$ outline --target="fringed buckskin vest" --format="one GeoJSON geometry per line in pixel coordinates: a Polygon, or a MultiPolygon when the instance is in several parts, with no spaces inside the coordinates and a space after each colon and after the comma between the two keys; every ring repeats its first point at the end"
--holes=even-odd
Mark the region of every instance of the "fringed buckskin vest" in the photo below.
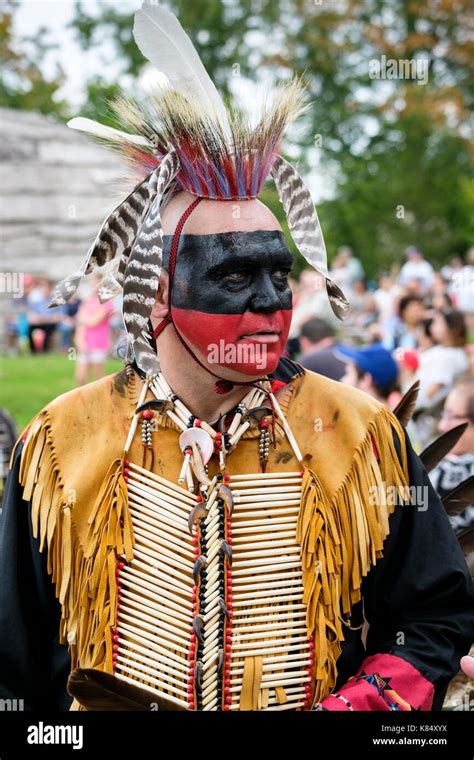
{"type": "MultiPolygon", "coordinates": [[[[278,417],[264,475],[259,466],[259,429],[248,429],[226,459],[227,483],[235,496],[232,515],[218,499],[195,534],[189,531],[187,516],[200,502],[178,482],[184,458],[178,444],[180,430],[165,414],[157,414],[150,449],[135,435],[124,465],[123,448],[144,382],[130,366],[121,372],[62,395],[46,406],[25,430],[20,475],[24,499],[32,501],[32,528],[48,558],[48,566],[61,606],[60,641],[69,645],[72,668],[94,668],[138,685],[187,709],[214,710],[309,709],[334,689],[345,622],[350,618],[352,606],[360,600],[362,580],[381,556],[395,500],[387,498],[387,488],[409,490],[403,429],[391,412],[368,395],[310,372],[295,376],[276,396],[301,452],[304,466],[297,461],[278,417]],[[400,442],[400,460],[394,446],[394,432],[400,442]]],[[[213,456],[207,468],[211,479],[219,469],[213,456]]]]}

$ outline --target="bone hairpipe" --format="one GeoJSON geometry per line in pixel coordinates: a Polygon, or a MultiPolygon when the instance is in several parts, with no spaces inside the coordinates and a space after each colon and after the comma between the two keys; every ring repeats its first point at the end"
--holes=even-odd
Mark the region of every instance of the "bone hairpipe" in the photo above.
{"type": "MultiPolygon", "coordinates": [[[[146,685],[139,681],[140,688],[143,688],[150,692],[151,694],[163,697],[174,703],[179,706],[187,708],[187,700],[179,699],[174,696],[160,691],[152,688],[146,685]]],[[[116,677],[123,681],[131,684],[137,687],[137,680],[130,678],[119,673],[116,673],[116,677]]]]}
{"type": "Polygon", "coordinates": [[[156,612],[158,617],[163,616],[163,618],[186,630],[188,633],[192,620],[192,616],[183,614],[157,603],[142,595],[140,596],[123,586],[121,590],[122,597],[126,602],[140,606],[148,610],[152,610],[156,612]]]}
{"type": "Polygon", "coordinates": [[[196,503],[196,498],[191,497],[186,490],[175,484],[168,481],[157,474],[143,468],[130,461],[129,466],[130,472],[140,474],[145,480],[150,480],[153,484],[158,484],[157,487],[162,486],[167,494],[175,492],[180,495],[183,501],[192,503],[196,503]]]}
{"type": "MultiPolygon", "coordinates": [[[[122,577],[130,576],[132,580],[139,580],[146,586],[152,590],[155,588],[155,584],[160,586],[160,580],[168,581],[168,577],[161,574],[157,570],[153,569],[152,578],[134,567],[125,567],[121,572],[121,579],[122,577]],[[150,582],[152,580],[155,582],[152,586],[150,582]]],[[[182,584],[175,583],[169,590],[170,594],[180,601],[181,601],[180,594],[191,599],[191,590],[182,584]],[[176,592],[180,592],[179,597],[176,592]]],[[[167,591],[167,586],[165,585],[162,587],[167,591]]],[[[137,566],[139,567],[143,566],[143,563],[137,566]]],[[[188,600],[183,599],[183,603],[188,600]]]]}
{"type": "Polygon", "coordinates": [[[131,497],[136,496],[144,501],[145,503],[157,506],[169,511],[173,517],[181,522],[181,524],[187,527],[187,517],[189,513],[189,508],[187,509],[179,505],[174,503],[174,500],[167,500],[151,491],[139,486],[132,482],[128,484],[131,497]]]}
{"type": "MultiPolygon", "coordinates": [[[[143,672],[140,672],[140,667],[145,673],[147,671],[150,682],[163,690],[170,691],[174,694],[182,697],[186,695],[186,689],[180,684],[176,685],[177,682],[169,683],[155,677],[152,673],[150,669],[143,665],[138,667],[135,663],[126,660],[126,665],[124,662],[121,666],[121,670],[128,674],[133,675],[139,678],[143,678],[143,672]]],[[[162,695],[167,697],[167,693],[162,695]]]]}
{"type": "Polygon", "coordinates": [[[189,667],[187,662],[181,658],[179,659],[173,659],[170,657],[154,651],[150,649],[145,648],[136,642],[119,636],[119,644],[125,648],[133,650],[135,657],[139,654],[150,662],[151,666],[155,663],[164,664],[174,669],[177,675],[181,674],[187,681],[189,674],[189,667]]]}
{"type": "Polygon", "coordinates": [[[160,526],[160,524],[151,517],[134,509],[133,512],[133,516],[137,523],[153,533],[154,536],[158,536],[162,539],[165,546],[171,547],[174,551],[178,551],[188,557],[192,560],[194,556],[190,541],[186,541],[184,536],[177,537],[175,533],[170,531],[166,533],[160,526]]]}
{"type": "MultiPolygon", "coordinates": [[[[158,645],[160,640],[157,637],[156,633],[154,633],[147,628],[145,623],[141,624],[140,632],[137,636],[138,641],[144,645],[148,645],[149,642],[158,645]]],[[[131,630],[133,633],[135,629],[130,624],[125,621],[120,621],[120,623],[117,627],[118,631],[126,633],[131,630]]],[[[174,642],[172,645],[173,650],[181,653],[182,655],[187,656],[188,651],[188,647],[184,647],[174,642]]],[[[136,627],[136,622],[132,617],[132,622],[136,627]]]]}
{"type": "Polygon", "coordinates": [[[236,548],[249,548],[256,549],[267,545],[283,547],[288,545],[288,538],[294,540],[295,531],[291,530],[292,531],[284,531],[274,534],[263,534],[253,537],[249,535],[244,535],[233,538],[233,546],[236,548]]]}
{"type": "MultiPolygon", "coordinates": [[[[302,656],[301,652],[297,652],[291,655],[281,654],[268,656],[262,666],[263,672],[269,672],[278,669],[284,662],[289,661],[292,667],[296,667],[298,665],[308,665],[310,661],[309,655],[301,660],[302,656]]],[[[236,673],[243,672],[244,668],[244,662],[233,661],[230,666],[231,673],[236,673]]]]}
{"type": "Polygon", "coordinates": [[[177,671],[172,665],[162,661],[154,662],[147,657],[136,651],[132,652],[128,650],[127,655],[119,653],[118,658],[119,663],[131,664],[140,663],[140,666],[145,666],[153,672],[168,680],[168,678],[179,687],[187,688],[188,674],[177,671]]]}
{"type": "Polygon", "coordinates": [[[281,485],[273,486],[271,485],[272,481],[268,481],[262,488],[250,488],[243,490],[234,490],[234,499],[239,502],[252,501],[258,502],[260,500],[254,497],[264,497],[265,500],[276,494],[280,495],[283,494],[301,494],[301,484],[295,485],[281,485]]]}
{"type": "Polygon", "coordinates": [[[117,628],[119,635],[119,641],[125,641],[127,647],[130,643],[129,639],[143,647],[146,645],[147,651],[153,652],[157,654],[163,655],[172,659],[176,659],[176,667],[180,661],[186,663],[186,660],[174,650],[170,650],[164,647],[158,642],[149,637],[144,640],[144,637],[136,632],[136,630],[126,623],[122,623],[119,621],[117,628]]]}
{"type": "Polygon", "coordinates": [[[176,614],[183,614],[183,608],[192,611],[192,606],[190,602],[173,593],[165,588],[161,588],[157,585],[152,585],[140,579],[134,579],[130,576],[124,575],[121,579],[121,585],[127,587],[132,591],[141,594],[147,594],[147,599],[153,599],[164,607],[172,610],[176,614]]]}
{"type": "Polygon", "coordinates": [[[143,528],[137,519],[137,524],[134,528],[134,533],[143,537],[145,546],[150,547],[150,556],[160,557],[163,561],[167,560],[172,566],[187,570],[191,572],[194,564],[194,562],[188,558],[184,557],[177,553],[177,547],[172,544],[163,538],[158,554],[155,550],[156,546],[156,534],[143,528]]]}
{"type": "Polygon", "coordinates": [[[156,515],[156,519],[162,523],[164,521],[170,525],[170,530],[180,530],[184,538],[185,532],[187,535],[187,523],[184,519],[166,511],[166,508],[152,502],[136,494],[129,494],[129,501],[130,511],[135,510],[137,512],[145,511],[149,515],[156,515]]]}
{"type": "Polygon", "coordinates": [[[288,478],[296,478],[301,480],[301,471],[289,471],[278,473],[274,472],[260,473],[247,473],[232,475],[231,476],[230,482],[246,481],[253,482],[258,476],[258,481],[264,481],[269,479],[288,478]]]}
{"type": "Polygon", "coordinates": [[[159,559],[159,554],[148,549],[142,544],[140,550],[136,548],[135,551],[134,567],[141,568],[155,578],[155,575],[164,578],[168,578],[168,582],[172,585],[186,593],[188,592],[188,584],[192,576],[191,571],[186,574],[174,569],[170,579],[164,572],[168,569],[166,564],[159,559]]]}
{"type": "Polygon", "coordinates": [[[270,591],[265,590],[263,591],[255,591],[251,593],[247,593],[240,595],[238,601],[233,601],[233,610],[237,607],[249,605],[249,600],[258,599],[263,604],[267,604],[275,600],[273,598],[277,593],[279,602],[290,601],[301,601],[302,595],[300,590],[280,596],[281,591],[275,591],[275,595],[270,591]]]}

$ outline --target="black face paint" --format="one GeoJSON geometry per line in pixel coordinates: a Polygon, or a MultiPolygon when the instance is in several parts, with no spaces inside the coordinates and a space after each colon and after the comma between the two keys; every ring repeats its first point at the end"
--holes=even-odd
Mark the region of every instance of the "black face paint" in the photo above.
{"type": "MultiPolygon", "coordinates": [[[[206,235],[181,235],[173,286],[172,307],[218,314],[238,314],[248,310],[267,313],[281,309],[291,309],[291,293],[287,278],[292,266],[293,258],[281,231],[254,231],[250,232],[229,232],[206,235]]],[[[167,268],[172,237],[166,234],[163,238],[163,265],[167,268]]]]}
{"type": "MultiPolygon", "coordinates": [[[[178,251],[171,301],[173,320],[180,333],[205,356],[209,355],[209,346],[219,344],[239,346],[241,356],[245,356],[245,361],[231,361],[233,369],[254,375],[261,367],[253,356],[265,354],[266,360],[265,372],[270,372],[275,368],[286,343],[291,319],[292,294],[288,281],[293,259],[281,231],[253,231],[249,232],[229,232],[206,235],[182,235],[178,251]]],[[[167,235],[163,237],[163,265],[167,269],[172,237],[167,235]]]]}

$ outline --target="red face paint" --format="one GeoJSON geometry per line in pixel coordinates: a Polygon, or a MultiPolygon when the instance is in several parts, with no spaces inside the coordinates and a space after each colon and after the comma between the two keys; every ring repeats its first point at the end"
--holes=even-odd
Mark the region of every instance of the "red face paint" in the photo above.
{"type": "Polygon", "coordinates": [[[271,373],[275,370],[286,345],[292,316],[292,309],[283,309],[267,314],[246,311],[240,314],[219,314],[172,307],[172,314],[175,325],[192,350],[197,351],[214,373],[219,368],[226,368],[251,376],[271,373]]]}

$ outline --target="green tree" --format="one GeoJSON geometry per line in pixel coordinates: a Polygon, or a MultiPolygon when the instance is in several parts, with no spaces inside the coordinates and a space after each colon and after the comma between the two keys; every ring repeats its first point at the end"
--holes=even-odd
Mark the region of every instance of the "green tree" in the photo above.
{"type": "MultiPolygon", "coordinates": [[[[302,129],[293,134],[299,144],[299,160],[305,170],[317,156],[321,168],[335,176],[335,195],[319,208],[330,254],[343,242],[352,246],[370,275],[400,259],[406,244],[420,244],[428,257],[441,264],[448,256],[465,251],[472,235],[473,197],[470,187],[472,145],[468,136],[468,118],[473,98],[473,83],[469,75],[474,45],[468,33],[472,26],[466,0],[354,0],[341,4],[302,0],[174,0],[170,5],[193,40],[212,78],[225,94],[232,90],[232,76],[239,74],[253,78],[288,78],[295,74],[304,74],[311,103],[302,129]],[[383,67],[383,60],[407,61],[401,77],[390,79],[383,67]],[[425,67],[426,82],[413,75],[412,62],[425,67]]],[[[131,36],[132,17],[103,2],[96,16],[86,13],[79,2],[73,24],[84,47],[103,44],[105,36],[114,42],[124,75],[137,78],[143,62],[131,36]]],[[[88,91],[88,114],[104,119],[102,94],[114,83],[98,81],[88,91]]],[[[273,193],[264,196],[282,220],[282,213],[273,193]]]]}
{"type": "Polygon", "coordinates": [[[40,66],[45,54],[55,47],[49,40],[46,29],[41,28],[33,38],[25,37],[15,43],[13,39],[13,15],[19,3],[14,0],[7,0],[0,12],[0,106],[16,109],[36,111],[46,114],[52,113],[64,118],[68,116],[68,108],[66,102],[58,96],[58,91],[64,81],[64,74],[58,66],[53,78],[45,77],[40,66]]]}

